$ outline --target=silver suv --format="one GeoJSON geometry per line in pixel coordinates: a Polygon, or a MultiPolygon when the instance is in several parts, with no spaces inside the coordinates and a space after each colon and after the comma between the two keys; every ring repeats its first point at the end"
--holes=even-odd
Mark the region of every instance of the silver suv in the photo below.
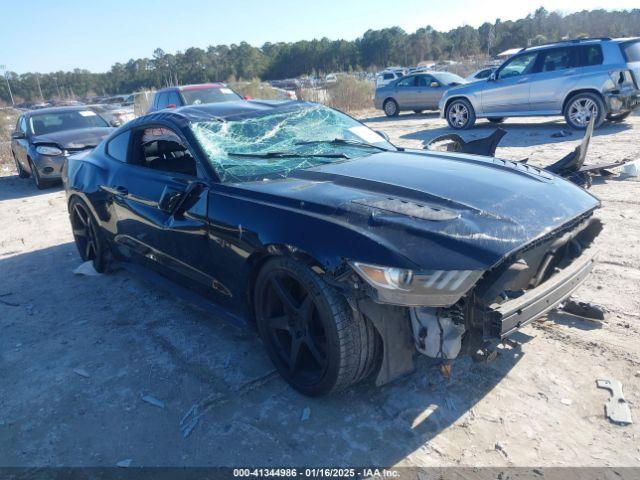
{"type": "Polygon", "coordinates": [[[466,129],[473,126],[477,118],[486,118],[493,123],[499,123],[512,116],[542,116],[563,115],[570,126],[577,129],[586,128],[593,114],[596,128],[606,120],[621,121],[640,103],[640,38],[613,39],[600,38],[573,40],[524,49],[506,61],[486,80],[452,88],[444,94],[439,103],[441,114],[453,129],[466,129]]]}

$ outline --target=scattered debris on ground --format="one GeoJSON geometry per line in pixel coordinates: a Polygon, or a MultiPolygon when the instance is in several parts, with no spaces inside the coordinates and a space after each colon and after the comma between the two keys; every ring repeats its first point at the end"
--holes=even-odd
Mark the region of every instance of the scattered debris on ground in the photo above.
{"type": "Polygon", "coordinates": [[[622,385],[618,380],[611,378],[597,379],[597,384],[598,388],[606,389],[611,392],[611,396],[605,404],[605,414],[613,424],[627,425],[633,423],[630,409],[628,403],[624,397],[622,389],[622,385]]]}

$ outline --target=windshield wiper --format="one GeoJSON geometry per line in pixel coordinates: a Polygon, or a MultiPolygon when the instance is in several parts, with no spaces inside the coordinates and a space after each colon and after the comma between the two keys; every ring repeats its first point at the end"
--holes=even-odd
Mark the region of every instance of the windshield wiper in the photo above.
{"type": "Polygon", "coordinates": [[[253,153],[231,152],[227,152],[227,156],[232,157],[243,157],[264,158],[268,159],[277,158],[305,158],[309,157],[328,158],[334,158],[349,159],[350,157],[343,153],[339,153],[333,154],[334,153],[320,154],[306,154],[291,152],[275,152],[253,153]]]}
{"type": "Polygon", "coordinates": [[[324,144],[322,143],[328,144],[343,145],[373,148],[382,151],[388,152],[393,151],[383,147],[368,143],[349,140],[338,138],[331,140],[320,140],[306,141],[296,142],[296,145],[303,145],[324,144]]]}

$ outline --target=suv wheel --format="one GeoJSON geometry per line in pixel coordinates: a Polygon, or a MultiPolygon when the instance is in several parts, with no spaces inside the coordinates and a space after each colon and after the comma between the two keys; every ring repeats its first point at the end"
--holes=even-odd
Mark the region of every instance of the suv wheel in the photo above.
{"type": "Polygon", "coordinates": [[[449,125],[451,127],[458,130],[467,129],[473,126],[476,120],[475,112],[469,101],[465,99],[455,99],[446,107],[446,118],[449,125]]]}
{"type": "Polygon", "coordinates": [[[377,364],[381,349],[381,340],[372,324],[363,317],[355,318],[345,299],[306,265],[288,257],[278,257],[267,261],[261,269],[256,280],[254,292],[254,310],[258,330],[269,356],[281,375],[291,386],[305,395],[318,396],[343,389],[363,379],[370,374],[377,364]]]}
{"type": "Polygon", "coordinates": [[[384,102],[383,107],[383,109],[385,113],[386,116],[390,117],[394,117],[399,115],[399,107],[397,102],[393,99],[388,99],[384,102]]]}
{"type": "Polygon", "coordinates": [[[601,126],[605,119],[605,107],[603,101],[599,96],[593,93],[586,92],[577,94],[568,100],[564,113],[565,119],[568,125],[572,128],[582,130],[586,129],[592,117],[595,116],[594,128],[601,126]]]}

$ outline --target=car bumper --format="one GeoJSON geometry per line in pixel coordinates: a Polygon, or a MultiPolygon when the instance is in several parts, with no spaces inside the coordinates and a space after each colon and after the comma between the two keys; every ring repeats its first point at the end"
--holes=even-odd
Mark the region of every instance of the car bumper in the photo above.
{"type": "Polygon", "coordinates": [[[33,158],[33,162],[38,171],[39,176],[43,180],[57,180],[61,179],[61,172],[65,157],[64,155],[52,156],[42,155],[38,154],[33,158]]]}
{"type": "Polygon", "coordinates": [[[588,276],[595,266],[597,250],[590,248],[585,251],[568,266],[537,287],[528,291],[520,297],[503,303],[496,307],[491,309],[494,336],[501,338],[505,337],[543,315],[555,307],[568,297],[588,276]]]}
{"type": "Polygon", "coordinates": [[[635,90],[630,92],[610,93],[605,94],[605,99],[607,103],[607,108],[610,113],[624,113],[636,109],[640,107],[640,91],[635,90]]]}

